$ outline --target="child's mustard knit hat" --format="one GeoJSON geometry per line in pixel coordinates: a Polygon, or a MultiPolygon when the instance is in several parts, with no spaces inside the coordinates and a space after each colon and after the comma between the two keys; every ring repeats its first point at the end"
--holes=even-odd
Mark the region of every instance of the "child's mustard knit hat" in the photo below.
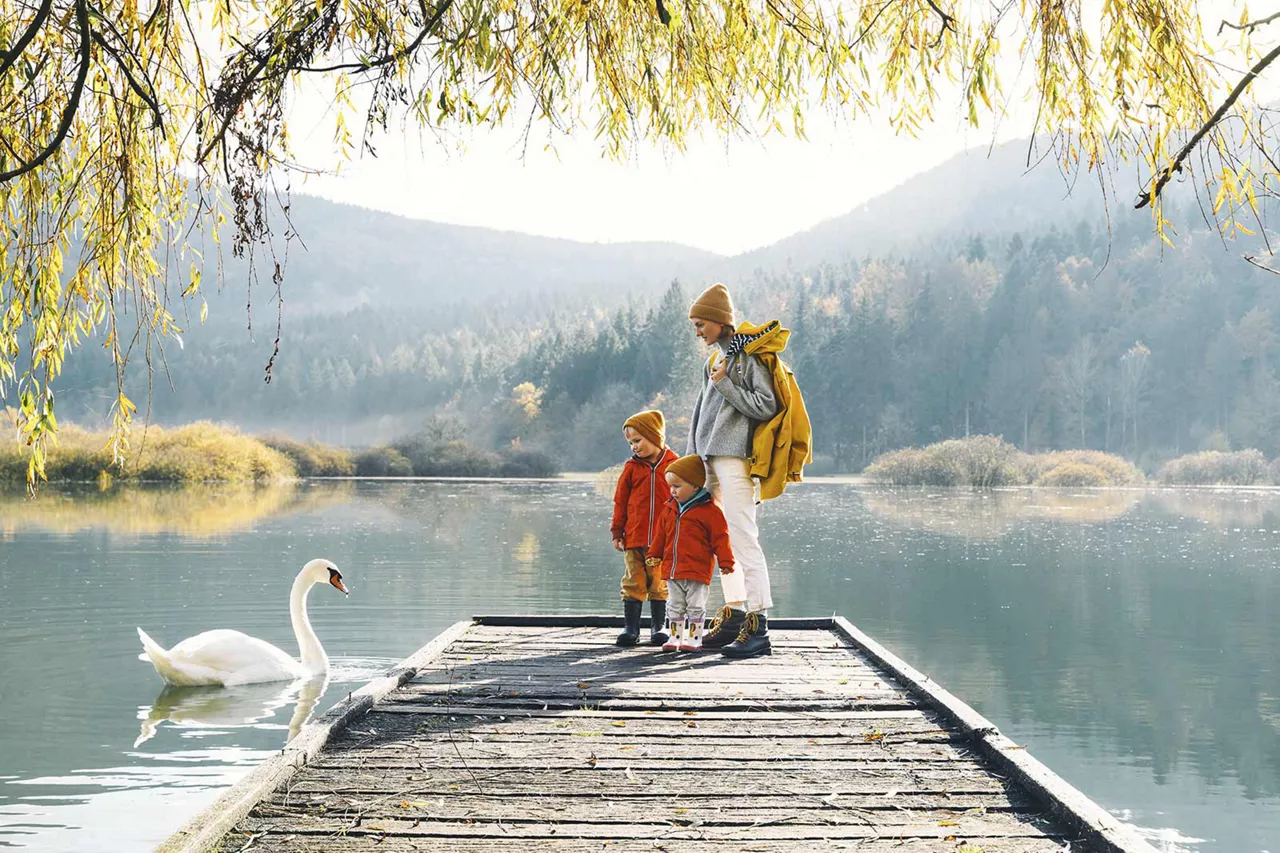
{"type": "Polygon", "coordinates": [[[624,422],[623,428],[631,427],[656,446],[660,448],[665,445],[665,423],[663,413],[657,410],[647,410],[633,415],[624,422]]]}
{"type": "Polygon", "coordinates": [[[706,476],[706,467],[702,458],[697,455],[688,455],[679,458],[669,464],[667,473],[673,474],[688,483],[696,487],[701,488],[705,486],[706,476]]]}

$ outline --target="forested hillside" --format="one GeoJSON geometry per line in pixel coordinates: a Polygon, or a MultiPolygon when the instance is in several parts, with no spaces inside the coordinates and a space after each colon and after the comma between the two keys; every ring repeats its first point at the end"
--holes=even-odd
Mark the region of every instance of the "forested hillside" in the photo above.
{"type": "MultiPolygon", "coordinates": [[[[1053,168],[1022,177],[1023,147],[1006,145],[987,160],[967,154],[820,228],[731,260],[671,244],[594,245],[417,222],[311,199],[295,199],[293,222],[307,243],[290,248],[281,349],[269,383],[263,382],[277,327],[270,286],[255,288],[252,335],[246,325],[243,267],[228,266],[224,292],[212,296],[207,325],[196,322],[150,366],[135,358],[128,378],[136,399],[151,384],[151,418],[165,425],[206,418],[354,447],[368,446],[424,430],[434,442],[460,438],[493,450],[517,445],[549,452],[566,468],[601,468],[624,454],[617,427],[628,413],[655,403],[667,410],[678,439],[706,357],[693,340],[685,312],[690,299],[709,281],[724,278],[750,319],[779,318],[794,331],[789,353],[814,416],[820,470],[857,470],[882,450],[969,434],[996,433],[1029,451],[1084,447],[1122,453],[1152,472],[1163,459],[1190,449],[1256,447],[1273,457],[1280,453],[1280,388],[1273,362],[1280,308],[1280,279],[1252,267],[1211,231],[1182,224],[1175,249],[1161,248],[1144,214],[1115,210],[1108,232],[1096,197],[1068,196],[1053,168]]],[[[59,392],[59,417],[92,426],[103,419],[115,380],[106,360],[91,345],[73,356],[59,392]]],[[[1188,200],[1169,209],[1171,220],[1194,224],[1198,209],[1188,200]]]]}

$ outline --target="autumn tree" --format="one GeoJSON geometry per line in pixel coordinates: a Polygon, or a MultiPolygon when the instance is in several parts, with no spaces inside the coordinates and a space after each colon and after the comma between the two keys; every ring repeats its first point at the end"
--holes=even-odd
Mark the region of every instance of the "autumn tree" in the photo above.
{"type": "Polygon", "coordinates": [[[1192,0],[1114,0],[1087,15],[1080,0],[968,5],[952,0],[308,0],[0,0],[0,397],[16,405],[19,428],[32,447],[30,476],[41,474],[44,447],[56,431],[54,385],[68,351],[91,338],[106,350],[120,378],[114,413],[117,452],[123,447],[135,409],[122,380],[129,358],[163,359],[164,345],[200,316],[201,274],[226,222],[230,253],[257,254],[255,267],[278,292],[285,259],[268,244],[275,200],[287,217],[287,179],[300,168],[291,154],[287,110],[303,87],[331,90],[335,161],[376,150],[380,133],[403,125],[435,132],[510,124],[559,132],[592,131],[607,154],[623,158],[643,139],[680,150],[697,134],[804,133],[806,119],[823,110],[850,121],[884,109],[896,130],[914,134],[946,103],[958,103],[974,125],[992,122],[1024,97],[1035,102],[1035,133],[1067,172],[1093,175],[1106,188],[1117,160],[1137,163],[1136,206],[1149,207],[1162,234],[1161,193],[1181,173],[1195,173],[1224,229],[1233,233],[1261,192],[1272,188],[1277,165],[1266,157],[1267,113],[1250,108],[1249,88],[1280,52],[1258,46],[1271,18],[1203,27],[1192,0]]]}

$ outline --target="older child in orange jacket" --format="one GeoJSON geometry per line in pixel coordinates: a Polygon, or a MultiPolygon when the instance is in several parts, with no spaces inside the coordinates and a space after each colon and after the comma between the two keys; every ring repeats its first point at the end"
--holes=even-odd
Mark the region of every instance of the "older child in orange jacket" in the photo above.
{"type": "Polygon", "coordinates": [[[622,580],[621,596],[624,604],[625,627],[615,642],[620,646],[633,646],[638,642],[643,604],[647,597],[650,604],[650,645],[662,645],[668,639],[665,633],[667,586],[659,572],[646,566],[645,557],[669,490],[664,479],[669,464],[676,459],[676,454],[665,446],[664,418],[661,411],[639,412],[626,420],[623,431],[633,454],[624,466],[615,491],[611,535],[615,549],[624,553],[625,568],[622,580]]]}
{"type": "Polygon", "coordinates": [[[672,496],[649,549],[648,563],[659,567],[661,576],[668,582],[670,615],[670,637],[663,646],[664,651],[697,651],[701,649],[702,630],[711,581],[717,562],[722,575],[734,572],[734,559],[730,544],[728,527],[722,511],[705,488],[706,468],[701,456],[691,455],[677,459],[668,466],[666,476],[672,496]]]}

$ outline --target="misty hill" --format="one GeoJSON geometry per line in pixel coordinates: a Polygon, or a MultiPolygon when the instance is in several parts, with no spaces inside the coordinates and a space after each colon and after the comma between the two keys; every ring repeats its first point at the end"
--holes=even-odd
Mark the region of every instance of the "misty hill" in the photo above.
{"type": "MultiPolygon", "coordinates": [[[[379,308],[432,308],[489,302],[528,304],[554,298],[626,299],[627,294],[658,294],[675,276],[695,277],[720,257],[710,252],[678,244],[657,242],[589,243],[412,219],[304,195],[293,196],[289,220],[300,237],[290,247],[285,273],[285,296],[290,317],[303,313],[339,313],[363,306],[379,308]]],[[[212,316],[226,312],[241,320],[247,265],[227,257],[224,293],[208,293],[212,316]]],[[[259,281],[268,283],[269,275],[259,262],[259,281]]],[[[284,239],[276,237],[277,252],[284,247],[284,239]]],[[[267,288],[257,300],[266,302],[267,288]]]]}
{"type": "MultiPolygon", "coordinates": [[[[938,237],[973,234],[999,235],[1042,230],[1054,222],[1101,221],[1104,214],[1102,197],[1095,178],[1087,176],[1072,188],[1051,157],[1027,169],[1027,139],[995,147],[970,149],[839,216],[767,246],[730,259],[724,266],[740,276],[756,270],[797,269],[854,258],[909,252],[938,237]]],[[[1125,207],[1118,215],[1148,216],[1125,207]]],[[[1118,185],[1123,200],[1129,198],[1128,186],[1118,185]]]]}
{"type": "MultiPolygon", "coordinates": [[[[849,259],[915,253],[936,240],[981,234],[991,237],[1040,232],[1055,224],[1084,221],[1102,224],[1105,215],[1103,198],[1095,177],[1087,174],[1071,187],[1051,156],[1028,168],[1027,140],[966,151],[844,214],[760,249],[730,257],[670,242],[592,243],[422,221],[302,195],[292,197],[291,220],[304,245],[292,245],[285,274],[289,315],[339,313],[359,307],[448,309],[497,302],[509,307],[596,303],[614,307],[630,296],[654,296],[674,278],[694,285],[714,280],[743,281],[758,271],[798,270],[849,259]]],[[[210,298],[227,306],[210,314],[243,318],[245,265],[227,265],[227,292],[210,298]]],[[[1113,224],[1133,220],[1149,228],[1149,213],[1133,210],[1127,202],[1137,185],[1129,178],[1114,181],[1113,224]]]]}

